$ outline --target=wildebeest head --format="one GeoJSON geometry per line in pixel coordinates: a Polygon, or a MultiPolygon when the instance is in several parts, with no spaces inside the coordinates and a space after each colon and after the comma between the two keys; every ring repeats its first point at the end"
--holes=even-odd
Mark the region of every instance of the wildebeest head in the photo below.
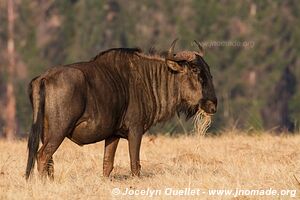
{"type": "Polygon", "coordinates": [[[199,51],[185,51],[174,53],[174,48],[177,40],[174,40],[168,52],[166,59],[166,63],[171,70],[179,77],[180,91],[181,98],[183,102],[183,106],[181,109],[187,114],[187,118],[191,117],[195,114],[201,109],[208,114],[214,114],[217,109],[217,99],[215,93],[211,75],[210,70],[208,65],[203,58],[203,49],[201,45],[196,41],[195,42],[199,48],[199,51]]]}

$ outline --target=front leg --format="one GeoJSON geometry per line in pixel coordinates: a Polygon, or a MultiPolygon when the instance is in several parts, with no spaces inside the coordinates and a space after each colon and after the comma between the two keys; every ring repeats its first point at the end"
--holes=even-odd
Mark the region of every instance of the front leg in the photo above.
{"type": "Polygon", "coordinates": [[[128,135],[129,151],[131,167],[131,171],[133,176],[140,176],[140,169],[141,169],[139,153],[140,155],[140,149],[143,132],[142,129],[135,128],[135,129],[130,130],[128,135]]]}
{"type": "Polygon", "coordinates": [[[115,154],[119,140],[121,138],[115,137],[114,136],[106,139],[105,140],[105,146],[103,162],[103,175],[104,177],[108,177],[110,174],[113,168],[115,154]]]}

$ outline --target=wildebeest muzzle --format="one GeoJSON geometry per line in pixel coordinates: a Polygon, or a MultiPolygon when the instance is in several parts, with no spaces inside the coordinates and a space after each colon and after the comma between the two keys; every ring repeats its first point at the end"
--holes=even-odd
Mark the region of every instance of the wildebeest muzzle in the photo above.
{"type": "Polygon", "coordinates": [[[212,114],[216,113],[217,109],[217,100],[209,100],[205,99],[207,100],[201,100],[200,105],[201,109],[203,109],[206,113],[211,114],[212,114]]]}

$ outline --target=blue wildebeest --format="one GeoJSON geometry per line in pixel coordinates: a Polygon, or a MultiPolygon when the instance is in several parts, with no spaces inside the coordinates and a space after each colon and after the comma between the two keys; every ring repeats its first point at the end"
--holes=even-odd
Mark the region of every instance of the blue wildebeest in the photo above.
{"type": "Polygon", "coordinates": [[[209,67],[202,57],[203,49],[197,41],[200,51],[185,51],[174,53],[175,40],[172,44],[167,55],[163,57],[143,54],[139,49],[119,48],[102,52],[90,61],[61,66],[52,67],[43,74],[33,79],[29,86],[29,94],[33,110],[33,122],[28,141],[28,158],[26,174],[28,180],[36,160],[39,173],[43,176],[47,175],[53,180],[54,164],[52,156],[66,137],[79,145],[90,144],[105,140],[105,147],[103,165],[103,176],[109,176],[113,168],[115,152],[120,138],[128,139],[131,170],[133,175],[140,176],[140,159],[139,155],[142,136],[153,124],[169,119],[177,112],[184,112],[188,118],[193,116],[200,110],[212,114],[216,112],[217,102],[209,67]],[[39,140],[43,145],[39,148],[39,140]]]}

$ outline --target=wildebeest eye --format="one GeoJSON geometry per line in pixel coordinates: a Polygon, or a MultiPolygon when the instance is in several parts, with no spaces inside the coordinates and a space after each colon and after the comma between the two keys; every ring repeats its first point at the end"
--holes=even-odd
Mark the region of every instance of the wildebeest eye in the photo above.
{"type": "Polygon", "coordinates": [[[192,67],[192,72],[197,73],[197,74],[201,72],[200,71],[198,68],[194,67],[192,67]]]}
{"type": "Polygon", "coordinates": [[[192,72],[199,74],[200,73],[200,69],[195,65],[191,64],[189,65],[192,72]]]}

